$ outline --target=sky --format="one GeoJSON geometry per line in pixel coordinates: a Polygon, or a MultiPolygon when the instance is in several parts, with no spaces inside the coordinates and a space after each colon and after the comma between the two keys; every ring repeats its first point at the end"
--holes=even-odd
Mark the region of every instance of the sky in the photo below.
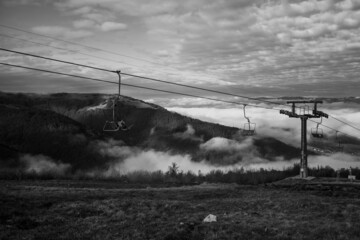
{"type": "MultiPolygon", "coordinates": [[[[114,70],[186,84],[250,96],[324,96],[328,97],[359,96],[360,84],[360,0],[284,0],[280,1],[262,0],[121,0],[105,0],[101,1],[89,0],[0,0],[0,47],[114,70]],[[13,27],[27,31],[68,41],[64,42],[4,27],[13,27]],[[70,42],[90,46],[90,49],[70,42]]],[[[15,92],[93,92],[116,93],[116,85],[107,84],[14,68],[0,65],[0,90],[15,92]]],[[[2,62],[45,69],[113,81],[117,81],[117,75],[1,51],[0,60],[2,62]]],[[[217,97],[216,95],[130,77],[123,77],[122,82],[156,88],[217,97]]],[[[123,94],[144,99],[154,100],[168,98],[168,95],[150,91],[123,87],[123,94]]]]}
{"type": "MultiPolygon", "coordinates": [[[[360,97],[360,0],[175,0],[0,0],[0,48],[4,48],[77,63],[184,84],[251,97],[307,96],[312,97],[360,97]]],[[[117,94],[116,85],[10,67],[0,64],[0,91],[44,93],[67,92],[117,94]]],[[[241,128],[246,123],[241,107],[227,104],[122,86],[122,94],[158,104],[172,111],[203,120],[241,128]]],[[[300,143],[300,121],[279,114],[278,110],[270,111],[249,106],[247,113],[251,120],[257,124],[257,135],[275,137],[296,147],[300,143]]],[[[119,79],[116,74],[20,55],[0,50],[0,62],[101,79],[115,82],[119,79]]],[[[220,99],[247,103],[246,99],[232,97],[180,87],[133,77],[122,76],[123,83],[220,99]]],[[[324,104],[320,109],[358,127],[359,104],[338,102],[324,104]]],[[[333,119],[327,119],[324,124],[360,138],[360,132],[333,119]]],[[[328,135],[335,136],[335,131],[324,129],[328,135]]],[[[309,133],[317,123],[309,122],[309,133]]]]}

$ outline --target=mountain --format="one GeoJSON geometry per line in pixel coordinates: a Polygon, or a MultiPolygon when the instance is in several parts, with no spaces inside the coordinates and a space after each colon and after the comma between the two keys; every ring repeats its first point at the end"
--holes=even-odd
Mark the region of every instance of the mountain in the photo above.
{"type": "Polygon", "coordinates": [[[8,105],[0,104],[0,138],[1,140],[0,147],[1,158],[14,158],[16,154],[26,153],[46,155],[62,161],[74,164],[74,168],[85,168],[97,165],[97,161],[102,157],[88,147],[88,142],[98,137],[80,123],[72,119],[49,110],[40,109],[16,105],[8,105]]]}
{"type": "Polygon", "coordinates": [[[254,137],[250,139],[239,134],[239,129],[202,121],[177,114],[157,105],[128,97],[122,96],[115,106],[116,117],[123,120],[132,128],[128,131],[104,132],[103,127],[106,121],[112,119],[113,96],[98,94],[76,94],[62,93],[49,95],[0,93],[0,149],[1,159],[14,158],[14,152],[45,155],[65,163],[71,163],[75,169],[91,168],[95,166],[102,166],[111,159],[99,153],[93,143],[113,139],[124,145],[141,149],[151,149],[176,154],[189,154],[195,162],[204,160],[221,165],[239,162],[251,157],[265,158],[271,161],[281,157],[285,159],[291,159],[298,156],[299,150],[278,140],[271,138],[254,137]],[[241,147],[242,142],[247,142],[247,146],[241,147]],[[221,149],[216,147],[219,143],[223,144],[221,149]]]}

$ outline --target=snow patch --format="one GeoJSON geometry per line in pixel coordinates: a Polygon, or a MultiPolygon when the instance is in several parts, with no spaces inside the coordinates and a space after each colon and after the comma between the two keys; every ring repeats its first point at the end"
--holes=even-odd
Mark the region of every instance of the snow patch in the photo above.
{"type": "Polygon", "coordinates": [[[94,111],[99,109],[103,109],[107,108],[107,103],[105,102],[103,103],[100,104],[100,105],[89,107],[86,108],[86,111],[94,111]]]}

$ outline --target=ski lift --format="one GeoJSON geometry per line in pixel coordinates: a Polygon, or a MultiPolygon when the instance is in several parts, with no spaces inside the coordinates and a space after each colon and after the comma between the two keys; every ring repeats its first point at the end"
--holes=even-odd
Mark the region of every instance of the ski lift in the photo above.
{"type": "Polygon", "coordinates": [[[116,116],[116,107],[120,97],[121,81],[121,71],[116,71],[117,75],[118,73],[119,78],[118,95],[113,99],[112,106],[112,120],[106,121],[104,127],[103,126],[103,131],[111,132],[120,131],[118,130],[126,131],[131,129],[132,125],[128,127],[125,122],[124,120],[118,120],[116,116]]]}
{"type": "Polygon", "coordinates": [[[245,123],[244,126],[242,133],[245,136],[253,136],[255,133],[255,129],[256,125],[255,123],[251,123],[249,118],[246,115],[246,111],[245,109],[247,105],[245,103],[243,108],[244,114],[244,118],[247,119],[248,123],[245,123]]]}
{"type": "Polygon", "coordinates": [[[103,126],[103,131],[118,131],[119,129],[119,125],[117,123],[115,115],[116,103],[117,99],[116,98],[113,100],[112,107],[112,120],[108,121],[106,121],[104,127],[103,126]]]}
{"type": "Polygon", "coordinates": [[[311,133],[312,137],[322,139],[324,136],[323,131],[320,127],[319,129],[319,126],[322,122],[322,118],[321,116],[321,121],[318,123],[317,124],[316,128],[312,128],[311,131],[311,133]]]}
{"type": "Polygon", "coordinates": [[[336,140],[337,144],[335,147],[335,150],[338,152],[343,152],[344,148],[344,147],[341,141],[338,136],[339,131],[336,131],[335,142],[336,140]]]}

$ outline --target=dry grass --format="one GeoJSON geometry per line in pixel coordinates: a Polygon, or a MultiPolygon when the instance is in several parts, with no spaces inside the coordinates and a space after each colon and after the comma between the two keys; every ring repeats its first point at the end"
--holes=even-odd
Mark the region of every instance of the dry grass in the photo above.
{"type": "Polygon", "coordinates": [[[111,182],[39,181],[0,181],[0,239],[360,239],[360,198],[345,195],[340,190],[331,194],[327,191],[276,188],[270,187],[208,184],[174,188],[154,188],[130,189],[123,185],[111,182]],[[218,217],[217,223],[201,223],[210,212],[218,217]]]}

